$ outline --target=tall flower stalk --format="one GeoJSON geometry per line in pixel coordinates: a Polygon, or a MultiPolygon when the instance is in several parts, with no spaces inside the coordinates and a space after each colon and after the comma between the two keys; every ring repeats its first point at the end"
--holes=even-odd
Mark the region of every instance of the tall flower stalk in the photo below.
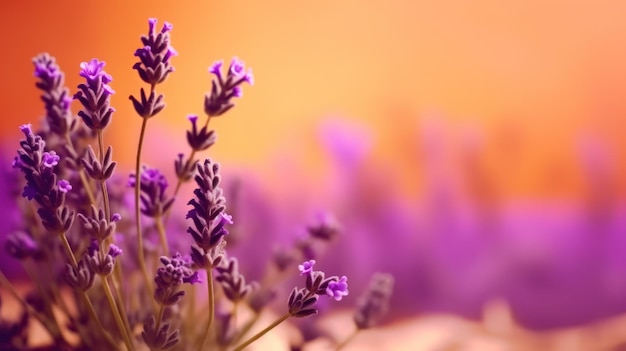
{"type": "MultiPolygon", "coordinates": [[[[141,155],[148,119],[153,117],[164,108],[163,95],[155,91],[156,85],[164,82],[168,76],[174,69],[170,62],[171,57],[178,55],[170,44],[170,32],[173,26],[166,21],[158,34],[155,30],[157,20],[152,18],[148,20],[149,28],[148,34],[141,37],[143,47],[136,50],[135,55],[139,60],[133,67],[144,82],[150,85],[150,92],[147,96],[144,87],[140,89],[140,99],[130,95],[130,99],[136,112],[142,119],[136,155],[135,170],[136,177],[135,196],[135,216],[139,262],[147,287],[151,286],[148,272],[145,262],[143,246],[143,237],[141,224],[140,201],[141,177],[140,173],[141,161],[141,155]]],[[[162,248],[167,251],[166,247],[162,248]]]]}

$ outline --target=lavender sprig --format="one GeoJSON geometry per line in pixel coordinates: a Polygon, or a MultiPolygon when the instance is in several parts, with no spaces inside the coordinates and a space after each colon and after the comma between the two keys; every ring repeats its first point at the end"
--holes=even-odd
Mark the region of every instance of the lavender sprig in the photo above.
{"type": "Polygon", "coordinates": [[[189,157],[183,162],[184,155],[180,154],[175,162],[175,169],[178,181],[174,191],[174,198],[177,195],[182,183],[189,180],[197,162],[195,156],[197,152],[207,149],[214,144],[216,140],[216,136],[213,130],[209,131],[208,126],[211,118],[221,116],[234,107],[233,98],[238,98],[244,95],[242,87],[243,83],[247,83],[253,86],[254,80],[251,69],[246,70],[244,62],[234,56],[231,62],[228,71],[225,76],[222,73],[223,60],[217,61],[209,67],[209,72],[215,76],[211,83],[211,91],[205,95],[204,106],[204,111],[207,116],[203,126],[198,130],[197,123],[197,116],[193,115],[188,117],[192,124],[191,130],[187,132],[187,139],[192,151],[189,157]]]}
{"type": "Polygon", "coordinates": [[[288,299],[288,312],[264,329],[236,347],[233,351],[241,351],[252,343],[283,322],[291,317],[295,317],[299,318],[315,315],[319,312],[315,307],[320,295],[325,294],[339,301],[348,294],[347,276],[340,277],[334,276],[326,278],[324,272],[320,271],[313,271],[313,267],[316,262],[313,259],[302,263],[298,267],[302,275],[306,275],[306,281],[305,288],[294,287],[288,299]]]}
{"type": "MultiPolygon", "coordinates": [[[[135,56],[139,58],[139,62],[135,63],[133,67],[143,81],[150,85],[150,93],[146,94],[144,87],[140,89],[140,99],[130,96],[133,106],[138,115],[142,118],[142,122],[137,149],[135,167],[135,175],[140,174],[141,154],[148,119],[162,111],[165,106],[162,93],[157,94],[155,90],[156,85],[164,82],[169,75],[174,69],[170,61],[172,57],[178,55],[170,43],[170,33],[173,27],[170,23],[165,22],[160,32],[156,33],[155,29],[157,20],[151,17],[148,21],[149,28],[148,34],[141,36],[142,46],[135,51],[135,56]]],[[[145,263],[143,244],[143,236],[141,226],[140,191],[142,178],[138,177],[136,181],[135,192],[135,214],[139,262],[147,288],[152,286],[145,263]]]]}
{"type": "Polygon", "coordinates": [[[198,273],[191,270],[191,264],[182,258],[179,253],[170,258],[163,256],[160,259],[163,266],[158,268],[154,281],[156,286],[154,298],[160,307],[156,318],[152,317],[144,324],[144,328],[142,334],[142,338],[152,350],[166,350],[175,346],[180,340],[179,336],[180,332],[177,328],[170,332],[171,327],[170,323],[163,323],[163,317],[165,308],[178,304],[185,294],[185,290],[179,290],[183,283],[195,284],[200,282],[198,273]]]}
{"type": "Polygon", "coordinates": [[[36,85],[42,92],[41,98],[45,107],[47,124],[52,132],[60,136],[64,136],[70,133],[77,125],[77,121],[71,113],[70,106],[72,99],[69,95],[69,91],[64,85],[64,74],[56,63],[55,59],[47,53],[44,53],[35,57],[32,61],[35,67],[34,75],[38,78],[36,85]]]}

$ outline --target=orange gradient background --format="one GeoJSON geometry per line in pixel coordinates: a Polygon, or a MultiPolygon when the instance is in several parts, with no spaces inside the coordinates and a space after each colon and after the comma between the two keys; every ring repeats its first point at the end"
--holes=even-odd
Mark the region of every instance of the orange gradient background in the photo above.
{"type": "MultiPolygon", "coordinates": [[[[112,105],[118,110],[105,138],[115,146],[115,158],[131,168],[140,122],[127,98],[143,86],[132,66],[140,35],[146,32],[149,16],[173,23],[172,42],[180,55],[172,61],[177,71],[159,88],[169,106],[148,124],[148,145],[161,148],[153,158],[172,160],[178,152],[185,151],[184,132],[188,126],[187,113],[202,114],[203,95],[211,86],[207,67],[214,61],[239,56],[254,70],[256,85],[244,87],[244,96],[233,111],[211,123],[219,132],[219,141],[211,153],[222,161],[248,165],[262,172],[270,171],[276,158],[286,154],[313,169],[321,163],[314,136],[319,119],[334,115],[367,123],[375,132],[375,158],[395,166],[399,179],[409,186],[416,181],[402,171],[415,168],[405,151],[414,144],[421,116],[433,114],[453,124],[461,123],[485,128],[488,169],[509,193],[519,195],[568,196],[579,192],[581,185],[573,150],[580,135],[591,133],[605,140],[617,165],[626,165],[623,119],[626,115],[626,2],[615,1],[563,0],[559,1],[525,0],[422,1],[412,0],[366,1],[347,0],[331,1],[274,0],[266,1],[136,1],[82,2],[65,0],[45,2],[7,1],[0,3],[0,26],[3,36],[0,94],[1,139],[8,143],[19,139],[18,125],[30,121],[35,124],[43,112],[33,80],[31,58],[44,50],[54,55],[64,71],[73,94],[78,83],[79,63],[97,57],[107,62],[106,70],[114,77],[112,105]]],[[[624,192],[624,166],[615,167],[619,191],[624,192]]]]}

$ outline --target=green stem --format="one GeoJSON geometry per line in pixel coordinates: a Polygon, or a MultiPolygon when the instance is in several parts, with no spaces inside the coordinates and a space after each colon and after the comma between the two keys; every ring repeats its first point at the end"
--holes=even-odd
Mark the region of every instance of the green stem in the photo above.
{"type": "MultiPolygon", "coordinates": [[[[108,192],[105,180],[101,180],[100,185],[102,193],[105,216],[107,221],[111,220],[110,206],[108,192]]],[[[97,131],[97,136],[99,148],[99,156],[101,164],[103,163],[104,157],[103,135],[101,130],[97,131]]]]}
{"type": "Polygon", "coordinates": [[[215,302],[214,297],[214,287],[212,273],[212,268],[208,268],[210,269],[206,269],[207,273],[207,288],[209,308],[208,309],[208,320],[200,346],[200,349],[204,348],[204,346],[208,338],[211,325],[213,321],[214,317],[214,306],[215,302]]]}
{"type": "Polygon", "coordinates": [[[159,214],[155,219],[157,230],[159,233],[162,248],[163,248],[165,256],[169,256],[169,249],[167,241],[166,232],[166,231],[163,224],[163,217],[159,214]]]}
{"type": "MultiPolygon", "coordinates": [[[[78,289],[80,293],[81,298],[89,313],[92,320],[96,322],[97,326],[100,331],[111,345],[117,347],[115,342],[108,333],[102,324],[96,313],[93,305],[88,295],[82,289],[78,289]]],[[[71,264],[76,271],[78,271],[78,264],[75,256],[64,233],[60,233],[60,237],[63,245],[71,264]]]]}
{"type": "Polygon", "coordinates": [[[292,316],[289,312],[284,315],[275,321],[267,327],[244,342],[235,348],[233,351],[240,351],[242,350],[263,336],[277,326],[292,316]]]}
{"type": "Polygon", "coordinates": [[[149,277],[145,262],[145,258],[143,246],[143,239],[141,225],[140,198],[141,176],[140,170],[141,154],[145,132],[148,119],[142,117],[142,122],[138,145],[136,158],[135,177],[135,210],[136,214],[135,218],[136,222],[138,253],[138,261],[143,274],[147,290],[152,292],[152,283],[149,277]]]}
{"type": "Polygon", "coordinates": [[[120,333],[124,339],[124,341],[129,351],[133,351],[134,347],[129,335],[128,331],[125,326],[121,316],[118,309],[109,284],[107,276],[102,276],[102,282],[103,288],[107,298],[110,308],[115,320],[120,333]]]}

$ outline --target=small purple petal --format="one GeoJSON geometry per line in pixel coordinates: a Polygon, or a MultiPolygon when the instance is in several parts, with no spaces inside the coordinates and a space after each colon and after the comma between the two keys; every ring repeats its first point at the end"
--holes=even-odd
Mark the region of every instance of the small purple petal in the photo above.
{"type": "Polygon", "coordinates": [[[161,31],[161,33],[165,33],[171,31],[173,29],[173,25],[170,23],[166,21],[165,20],[163,27],[161,31]]]}
{"type": "Polygon", "coordinates": [[[20,129],[24,134],[27,137],[32,134],[33,134],[32,129],[32,124],[28,123],[29,124],[24,124],[19,127],[20,129]]]}
{"type": "Polygon", "coordinates": [[[26,185],[23,190],[22,195],[22,197],[29,199],[27,200],[32,200],[37,194],[37,192],[35,188],[29,185],[26,185]]]}
{"type": "Polygon", "coordinates": [[[63,180],[59,180],[57,184],[59,189],[62,193],[66,193],[71,190],[72,190],[72,187],[68,180],[62,179],[63,180]]]}
{"type": "Polygon", "coordinates": [[[298,265],[298,269],[299,269],[301,273],[300,275],[310,274],[312,271],[313,267],[316,262],[315,260],[309,260],[304,262],[300,265],[298,265]]]}
{"type": "Polygon", "coordinates": [[[108,255],[109,255],[114,258],[115,258],[123,254],[123,250],[114,244],[112,244],[109,246],[109,250],[108,255]]]}
{"type": "Polygon", "coordinates": [[[345,296],[349,294],[347,282],[347,276],[343,276],[337,281],[330,282],[326,290],[326,293],[337,301],[339,301],[345,296]]]}
{"type": "Polygon", "coordinates": [[[42,158],[42,162],[44,167],[48,168],[52,168],[57,165],[60,159],[60,158],[56,153],[55,151],[52,151],[48,152],[44,152],[42,158]]]}
{"type": "Polygon", "coordinates": [[[116,212],[112,215],[111,220],[113,222],[119,222],[122,218],[120,214],[116,212]]]}
{"type": "Polygon", "coordinates": [[[239,58],[235,57],[234,57],[231,62],[229,69],[229,73],[236,77],[239,77],[243,75],[244,68],[245,66],[243,62],[239,58]]]}

